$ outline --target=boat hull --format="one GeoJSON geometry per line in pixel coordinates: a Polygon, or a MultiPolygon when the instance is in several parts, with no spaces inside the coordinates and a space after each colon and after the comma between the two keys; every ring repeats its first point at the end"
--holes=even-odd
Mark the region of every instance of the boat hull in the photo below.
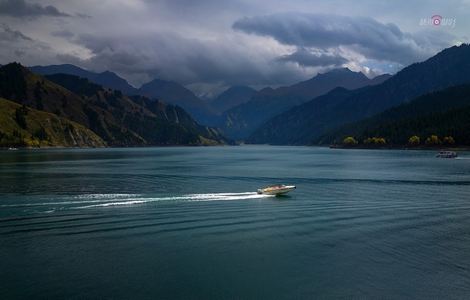
{"type": "Polygon", "coordinates": [[[296,189],[296,187],[294,186],[284,186],[280,187],[270,187],[257,190],[258,194],[271,195],[283,195],[291,191],[296,189]]]}

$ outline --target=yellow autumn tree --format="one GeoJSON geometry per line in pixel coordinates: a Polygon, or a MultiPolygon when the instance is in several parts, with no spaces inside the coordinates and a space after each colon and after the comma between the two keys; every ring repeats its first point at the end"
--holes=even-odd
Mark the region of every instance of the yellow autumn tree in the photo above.
{"type": "Polygon", "coordinates": [[[432,146],[435,145],[440,145],[441,143],[441,141],[437,135],[432,135],[426,139],[425,144],[428,145],[432,146]]]}
{"type": "Polygon", "coordinates": [[[412,146],[416,146],[420,144],[421,142],[420,137],[415,135],[413,136],[411,136],[408,140],[408,144],[412,146]]]}
{"type": "Polygon", "coordinates": [[[348,146],[357,145],[358,143],[356,139],[353,137],[349,136],[347,137],[343,140],[343,144],[348,146]]]}
{"type": "Polygon", "coordinates": [[[363,143],[366,145],[385,145],[386,143],[386,142],[385,138],[381,137],[370,137],[365,139],[364,138],[363,143]]]}
{"type": "Polygon", "coordinates": [[[447,145],[454,145],[455,143],[455,141],[453,137],[451,136],[447,136],[443,138],[443,143],[447,145]]]}

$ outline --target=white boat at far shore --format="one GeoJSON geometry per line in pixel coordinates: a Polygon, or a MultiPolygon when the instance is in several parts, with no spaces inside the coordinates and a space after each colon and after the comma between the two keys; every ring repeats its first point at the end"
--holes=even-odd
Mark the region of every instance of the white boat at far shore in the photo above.
{"type": "Polygon", "coordinates": [[[457,158],[458,156],[456,152],[452,151],[440,151],[436,156],[436,157],[441,158],[457,158]]]}

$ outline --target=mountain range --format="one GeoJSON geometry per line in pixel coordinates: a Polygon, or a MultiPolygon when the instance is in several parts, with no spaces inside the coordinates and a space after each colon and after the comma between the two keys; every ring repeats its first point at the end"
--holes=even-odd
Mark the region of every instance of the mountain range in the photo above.
{"type": "Polygon", "coordinates": [[[324,74],[320,74],[308,80],[290,86],[286,86],[275,89],[266,88],[258,92],[248,86],[232,86],[211,101],[202,100],[191,91],[177,82],[157,79],[144,84],[139,88],[133,87],[124,79],[112,72],[107,71],[100,73],[91,72],[70,64],[63,65],[35,66],[29,68],[35,73],[42,75],[61,74],[59,73],[74,75],[87,79],[92,82],[114,90],[119,90],[128,96],[137,95],[145,96],[151,99],[158,99],[170,104],[178,105],[190,113],[192,117],[202,124],[214,126],[221,128],[227,136],[239,139],[245,138],[260,125],[271,117],[288,109],[325,93],[336,87],[342,87],[353,89],[363,86],[377,84],[387,79],[391,75],[385,74],[370,80],[361,72],[353,72],[346,68],[340,69],[335,69],[324,74]]]}
{"type": "Polygon", "coordinates": [[[253,143],[286,144],[310,144],[329,131],[348,123],[372,116],[387,109],[409,101],[421,95],[453,86],[470,82],[470,45],[463,44],[446,49],[425,61],[410,65],[382,83],[374,86],[369,86],[353,90],[348,90],[341,88],[337,88],[330,92],[275,116],[266,122],[249,137],[248,142],[253,143]]]}
{"type": "Polygon", "coordinates": [[[89,129],[96,134],[109,146],[164,145],[204,145],[219,144],[228,142],[216,129],[199,125],[189,114],[179,107],[141,96],[128,97],[120,91],[109,89],[88,81],[88,79],[72,75],[60,74],[49,75],[45,77],[33,73],[28,69],[16,63],[11,63],[0,68],[0,97],[16,102],[28,109],[44,111],[77,123],[89,129]]]}
{"type": "Polygon", "coordinates": [[[165,102],[180,106],[186,110],[199,122],[203,124],[209,124],[213,113],[209,105],[206,101],[200,99],[191,91],[183,86],[175,82],[158,79],[155,79],[145,84],[138,90],[138,94],[153,99],[159,99],[165,102]]]}
{"type": "Polygon", "coordinates": [[[63,73],[64,74],[74,75],[80,77],[88,79],[89,81],[100,85],[107,88],[120,91],[127,95],[133,95],[138,94],[138,89],[129,84],[126,80],[120,77],[116,74],[110,71],[106,71],[101,73],[97,73],[86,70],[70,64],[64,64],[60,65],[38,66],[28,67],[34,73],[42,75],[50,75],[63,73]]]}
{"type": "Polygon", "coordinates": [[[211,107],[216,113],[220,114],[232,108],[247,102],[251,100],[252,96],[256,94],[256,90],[250,87],[246,86],[232,86],[223,92],[210,102],[211,107]]]}
{"type": "Polygon", "coordinates": [[[108,71],[97,73],[86,70],[70,64],[64,64],[60,65],[40,66],[30,67],[31,72],[42,75],[64,74],[73,75],[88,79],[90,82],[95,83],[107,88],[120,91],[128,96],[139,95],[145,96],[151,99],[161,100],[167,103],[180,106],[187,111],[199,122],[204,124],[209,122],[210,117],[213,113],[207,102],[200,99],[192,92],[183,86],[175,82],[158,79],[154,79],[138,88],[133,87],[124,79],[112,72],[108,71]]]}
{"type": "Polygon", "coordinates": [[[250,100],[232,108],[224,112],[218,124],[213,124],[219,126],[227,136],[236,139],[243,139],[247,137],[261,125],[271,118],[295,106],[303,103],[328,92],[337,87],[343,87],[349,89],[354,89],[370,85],[379,84],[391,76],[386,74],[373,79],[368,79],[362,72],[354,72],[346,68],[332,70],[323,74],[319,74],[308,80],[289,86],[281,87],[276,89],[268,88],[263,89],[252,96],[250,100]]]}

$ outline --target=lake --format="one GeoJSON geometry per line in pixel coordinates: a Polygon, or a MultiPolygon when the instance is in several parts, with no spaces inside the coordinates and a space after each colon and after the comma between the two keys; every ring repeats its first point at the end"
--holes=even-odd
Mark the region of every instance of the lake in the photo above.
{"type": "Polygon", "coordinates": [[[304,147],[241,146],[237,147],[173,147],[163,148],[22,150],[0,152],[0,298],[89,299],[225,299],[362,298],[435,298],[458,299],[470,297],[470,153],[461,153],[460,159],[437,159],[434,151],[352,150],[304,147]],[[284,198],[255,194],[256,189],[274,183],[295,184],[297,189],[284,198]]]}

